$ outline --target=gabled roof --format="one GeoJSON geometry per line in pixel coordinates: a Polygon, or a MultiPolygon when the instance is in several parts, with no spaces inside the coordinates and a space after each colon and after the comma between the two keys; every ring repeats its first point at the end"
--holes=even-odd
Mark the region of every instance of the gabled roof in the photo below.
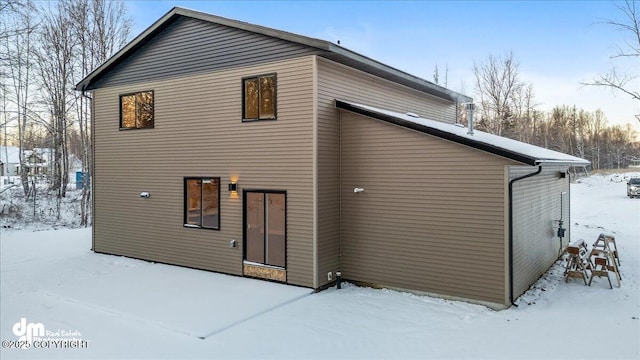
{"type": "Polygon", "coordinates": [[[553,163],[572,166],[585,166],[591,164],[587,160],[566,154],[481,131],[474,130],[472,135],[468,134],[468,128],[448,123],[416,117],[409,115],[351,102],[336,100],[336,107],[345,110],[391,123],[451,141],[530,165],[538,165],[544,163],[553,163]]]}
{"type": "Polygon", "coordinates": [[[318,49],[321,56],[353,67],[447,100],[463,103],[473,101],[470,97],[458,93],[418,77],[394,68],[330,42],[244,22],[225,18],[179,7],[174,7],[114,55],[77,84],[76,90],[82,91],[112,69],[174,21],[180,16],[192,18],[280,39],[318,49]]]}

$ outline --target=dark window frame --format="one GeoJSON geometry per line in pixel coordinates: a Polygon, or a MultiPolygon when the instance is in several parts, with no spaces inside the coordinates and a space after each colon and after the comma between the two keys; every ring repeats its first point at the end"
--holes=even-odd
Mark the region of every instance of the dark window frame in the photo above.
{"type": "Polygon", "coordinates": [[[273,72],[275,73],[270,73],[258,75],[244,77],[241,79],[242,85],[242,122],[269,121],[273,121],[277,120],[277,104],[278,84],[277,73],[273,72]],[[260,97],[261,95],[260,88],[258,88],[258,118],[246,118],[246,93],[245,84],[247,80],[257,79],[260,87],[260,79],[266,77],[273,77],[274,79],[273,111],[273,117],[263,118],[260,114],[260,97]]]}
{"type": "Polygon", "coordinates": [[[190,228],[221,231],[221,200],[220,196],[221,192],[221,188],[220,177],[204,176],[190,176],[186,177],[183,177],[183,227],[190,228]],[[201,182],[205,180],[216,180],[218,185],[217,188],[217,200],[218,207],[217,211],[218,217],[218,227],[211,227],[203,226],[202,216],[203,183],[201,182]],[[187,184],[189,180],[201,180],[200,189],[201,198],[200,207],[200,225],[192,224],[188,224],[188,197],[187,184]]]}
{"type": "MultiPolygon", "coordinates": [[[[142,90],[144,91],[139,91],[128,93],[123,94],[119,94],[119,130],[132,130],[151,129],[155,128],[155,90],[142,90]],[[122,101],[123,97],[130,96],[134,95],[135,96],[140,93],[145,93],[147,92],[151,92],[152,108],[152,126],[146,127],[138,127],[136,122],[136,127],[123,127],[123,118],[122,101]]],[[[136,110],[137,108],[137,101],[136,103],[136,110]]],[[[137,115],[137,109],[136,111],[136,117],[137,115]]]]}

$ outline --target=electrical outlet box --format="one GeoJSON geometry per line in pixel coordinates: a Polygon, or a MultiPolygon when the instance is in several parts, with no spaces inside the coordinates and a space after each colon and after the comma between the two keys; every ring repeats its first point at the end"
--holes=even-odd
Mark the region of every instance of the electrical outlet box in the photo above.
{"type": "Polygon", "coordinates": [[[327,275],[327,279],[328,281],[332,281],[333,280],[333,276],[332,272],[328,272],[327,275]]]}

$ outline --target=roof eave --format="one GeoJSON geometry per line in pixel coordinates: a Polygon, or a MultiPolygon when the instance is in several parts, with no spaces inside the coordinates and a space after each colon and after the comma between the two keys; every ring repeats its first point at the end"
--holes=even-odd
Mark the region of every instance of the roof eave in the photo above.
{"type": "Polygon", "coordinates": [[[174,7],[162,17],[156,21],[119,51],[83,79],[76,85],[75,89],[79,91],[85,90],[93,81],[97,77],[114,65],[124,56],[131,51],[136,49],[147,37],[165,27],[173,17],[182,16],[219,24],[276,38],[305,45],[327,51],[329,51],[329,42],[304,36],[244,22],[230,19],[180,7],[174,7]]]}
{"type": "Polygon", "coordinates": [[[358,107],[346,102],[336,99],[335,106],[340,109],[346,110],[401,126],[418,131],[464,145],[528,165],[534,166],[554,163],[556,165],[579,166],[586,166],[591,163],[582,159],[571,160],[541,159],[487,144],[463,137],[444,131],[405,120],[392,116],[372,111],[358,107]]]}
{"type": "Polygon", "coordinates": [[[537,159],[536,161],[537,165],[542,165],[547,164],[551,165],[570,166],[587,166],[591,165],[591,162],[587,160],[582,159],[570,160],[546,159],[537,159]]]}
{"type": "Polygon", "coordinates": [[[92,84],[94,80],[117,64],[125,56],[139,47],[151,35],[167,26],[172,18],[179,16],[184,16],[215,23],[280,39],[311,47],[349,59],[364,66],[389,75],[393,78],[416,85],[414,87],[432,95],[455,102],[464,103],[474,101],[471,97],[453,91],[382,63],[330,42],[297,34],[218,16],[180,7],[174,7],[101,65],[88,75],[76,85],[75,90],[84,91],[92,84]]]}
{"type": "Polygon", "coordinates": [[[251,32],[262,34],[267,36],[305,45],[323,50],[329,51],[330,42],[323,40],[305,36],[250,23],[218,16],[194,10],[183,8],[174,8],[176,14],[185,16],[209,22],[211,22],[251,32]]]}
{"type": "Polygon", "coordinates": [[[143,41],[149,36],[165,25],[171,18],[179,13],[181,9],[176,7],[174,7],[159,19],[157,20],[140,34],[102,64],[83,79],[76,85],[75,90],[84,91],[93,81],[93,79],[100,75],[104,71],[108,69],[119,61],[122,56],[133,50],[143,41]]]}
{"type": "Polygon", "coordinates": [[[380,62],[371,58],[367,57],[335,44],[327,42],[330,52],[343,56],[367,66],[371,67],[379,71],[386,72],[393,76],[416,84],[430,94],[456,102],[463,103],[474,102],[471,97],[458,93],[413,75],[380,62]]]}

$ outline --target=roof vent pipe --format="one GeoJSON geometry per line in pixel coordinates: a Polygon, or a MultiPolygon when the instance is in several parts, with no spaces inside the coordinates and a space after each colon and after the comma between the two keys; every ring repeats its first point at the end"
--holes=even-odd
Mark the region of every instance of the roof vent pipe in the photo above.
{"type": "Polygon", "coordinates": [[[473,135],[473,119],[474,103],[467,103],[466,105],[468,121],[468,135],[473,135]]]}

